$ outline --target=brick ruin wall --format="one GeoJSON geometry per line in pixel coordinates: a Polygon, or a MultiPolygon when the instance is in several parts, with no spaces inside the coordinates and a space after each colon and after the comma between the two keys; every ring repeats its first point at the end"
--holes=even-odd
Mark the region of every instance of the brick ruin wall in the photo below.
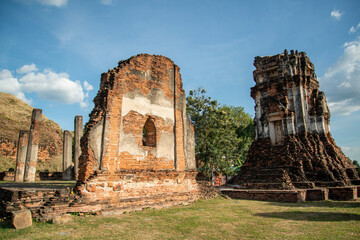
{"type": "Polygon", "coordinates": [[[319,90],[319,85],[315,73],[314,66],[304,52],[293,51],[289,54],[285,52],[274,56],[256,57],[254,64],[256,68],[253,75],[256,84],[251,90],[251,95],[255,102],[255,140],[251,146],[247,159],[241,168],[239,174],[233,179],[233,183],[239,184],[241,188],[270,189],[286,189],[347,186],[360,184],[359,176],[355,167],[336,144],[330,133],[330,114],[324,93],[319,90]]]}
{"type": "Polygon", "coordinates": [[[85,127],[84,135],[81,139],[81,155],[79,159],[78,181],[74,188],[61,189],[41,188],[35,186],[0,186],[0,215],[7,215],[12,211],[26,208],[30,209],[34,217],[42,221],[48,221],[58,215],[74,212],[104,214],[114,214],[126,211],[165,207],[188,204],[200,198],[210,198],[218,195],[218,191],[212,186],[196,181],[197,174],[195,161],[194,130],[186,113],[186,100],[178,67],[168,58],[161,56],[142,54],[120,62],[118,66],[101,75],[100,89],[94,100],[95,106],[85,127]]]}
{"type": "MultiPolygon", "coordinates": [[[[95,106],[85,127],[84,135],[81,140],[82,153],[79,160],[79,181],[76,189],[77,193],[90,202],[110,204],[130,199],[141,202],[145,199],[149,202],[149,206],[153,204],[150,199],[165,199],[174,205],[187,203],[198,199],[198,186],[195,179],[196,172],[193,128],[186,113],[186,100],[178,67],[169,58],[155,55],[141,54],[124,61],[120,61],[118,66],[101,75],[100,89],[94,100],[95,106]]],[[[158,200],[160,204],[164,200],[158,200]]]]}

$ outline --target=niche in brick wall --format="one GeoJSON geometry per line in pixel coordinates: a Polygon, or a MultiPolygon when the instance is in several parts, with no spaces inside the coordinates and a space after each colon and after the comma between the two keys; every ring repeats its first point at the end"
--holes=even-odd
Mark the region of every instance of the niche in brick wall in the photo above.
{"type": "Polygon", "coordinates": [[[281,113],[280,112],[276,112],[276,113],[269,114],[268,118],[269,126],[269,132],[272,145],[277,146],[281,145],[283,144],[284,136],[283,130],[281,117],[281,113]]]}
{"type": "Polygon", "coordinates": [[[143,127],[143,138],[142,143],[143,141],[143,146],[156,147],[156,130],[155,126],[154,121],[150,116],[146,121],[143,127]]]}

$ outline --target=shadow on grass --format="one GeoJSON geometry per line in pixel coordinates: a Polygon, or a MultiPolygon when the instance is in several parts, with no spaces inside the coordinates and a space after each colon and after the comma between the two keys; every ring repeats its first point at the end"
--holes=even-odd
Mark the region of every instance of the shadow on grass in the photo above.
{"type": "Polygon", "coordinates": [[[1,183],[0,181],[0,188],[15,188],[28,189],[32,188],[41,189],[61,189],[75,186],[76,182],[74,181],[47,181],[49,182],[43,181],[45,182],[26,183],[19,183],[13,182],[1,183]]]}
{"type": "Polygon", "coordinates": [[[254,214],[254,216],[264,217],[269,218],[277,218],[290,220],[311,221],[321,221],[325,222],[340,221],[360,221],[360,215],[348,213],[323,212],[309,212],[295,211],[291,211],[289,212],[280,212],[262,213],[254,214]]]}
{"type": "Polygon", "coordinates": [[[10,221],[4,221],[0,222],[0,229],[14,229],[14,228],[10,221]]]}
{"type": "Polygon", "coordinates": [[[269,205],[285,207],[319,207],[338,208],[360,208],[360,201],[345,201],[347,202],[341,201],[316,201],[312,202],[294,203],[288,203],[270,202],[268,203],[269,205]]]}

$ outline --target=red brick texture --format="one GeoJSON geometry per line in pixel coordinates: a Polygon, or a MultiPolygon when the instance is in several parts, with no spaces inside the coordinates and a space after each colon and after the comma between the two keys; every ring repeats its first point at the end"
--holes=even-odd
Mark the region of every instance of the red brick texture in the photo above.
{"type": "Polygon", "coordinates": [[[82,153],[79,159],[79,181],[77,187],[77,192],[84,201],[93,202],[92,207],[107,210],[138,206],[168,205],[185,204],[198,199],[198,186],[195,180],[196,172],[194,167],[193,137],[189,131],[193,132],[193,128],[187,118],[186,112],[185,95],[182,85],[180,70],[171,60],[162,56],[141,54],[124,61],[120,61],[117,67],[102,74],[101,79],[100,89],[94,100],[95,106],[85,127],[84,135],[81,140],[82,153]],[[133,204],[125,199],[135,199],[133,204]]]}

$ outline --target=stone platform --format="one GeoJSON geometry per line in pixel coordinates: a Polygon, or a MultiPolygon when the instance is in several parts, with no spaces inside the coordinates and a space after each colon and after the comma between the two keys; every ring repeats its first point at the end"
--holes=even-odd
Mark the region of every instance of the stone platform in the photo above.
{"type": "Polygon", "coordinates": [[[266,189],[240,189],[236,186],[229,187],[221,187],[220,189],[221,193],[233,198],[253,200],[269,201],[278,202],[295,202],[314,201],[329,200],[327,199],[336,200],[353,200],[357,199],[360,194],[360,186],[339,187],[325,188],[300,189],[288,190],[266,189]]]}
{"type": "MultiPolygon", "coordinates": [[[[0,218],[9,217],[12,212],[24,209],[28,209],[32,212],[32,217],[40,221],[52,221],[55,217],[70,213],[75,213],[104,215],[119,214],[125,212],[150,208],[154,209],[188,204],[199,199],[208,199],[218,196],[219,191],[207,182],[202,181],[192,184],[198,186],[197,194],[193,194],[192,192],[185,189],[187,179],[178,177],[171,181],[169,172],[163,172],[163,177],[168,178],[161,182],[159,178],[154,176],[151,178],[148,172],[143,172],[143,177],[147,176],[148,180],[140,179],[141,173],[131,179],[127,173],[127,183],[123,182],[119,179],[115,179],[111,182],[107,182],[101,181],[104,176],[100,176],[94,181],[90,181],[86,183],[71,181],[47,181],[31,183],[0,183],[0,218]],[[154,180],[154,184],[150,187],[152,180],[154,180]]],[[[173,175],[182,173],[173,171],[173,175]]]]}
{"type": "Polygon", "coordinates": [[[66,212],[68,203],[76,198],[72,192],[72,188],[76,183],[73,181],[64,182],[56,181],[43,181],[45,182],[21,183],[0,183],[0,218],[7,217],[9,216],[11,212],[23,209],[29,209],[32,213],[33,217],[40,220],[48,220],[55,214],[48,214],[57,212],[58,216],[66,212]],[[44,214],[49,216],[47,219],[43,218],[44,214]]]}

